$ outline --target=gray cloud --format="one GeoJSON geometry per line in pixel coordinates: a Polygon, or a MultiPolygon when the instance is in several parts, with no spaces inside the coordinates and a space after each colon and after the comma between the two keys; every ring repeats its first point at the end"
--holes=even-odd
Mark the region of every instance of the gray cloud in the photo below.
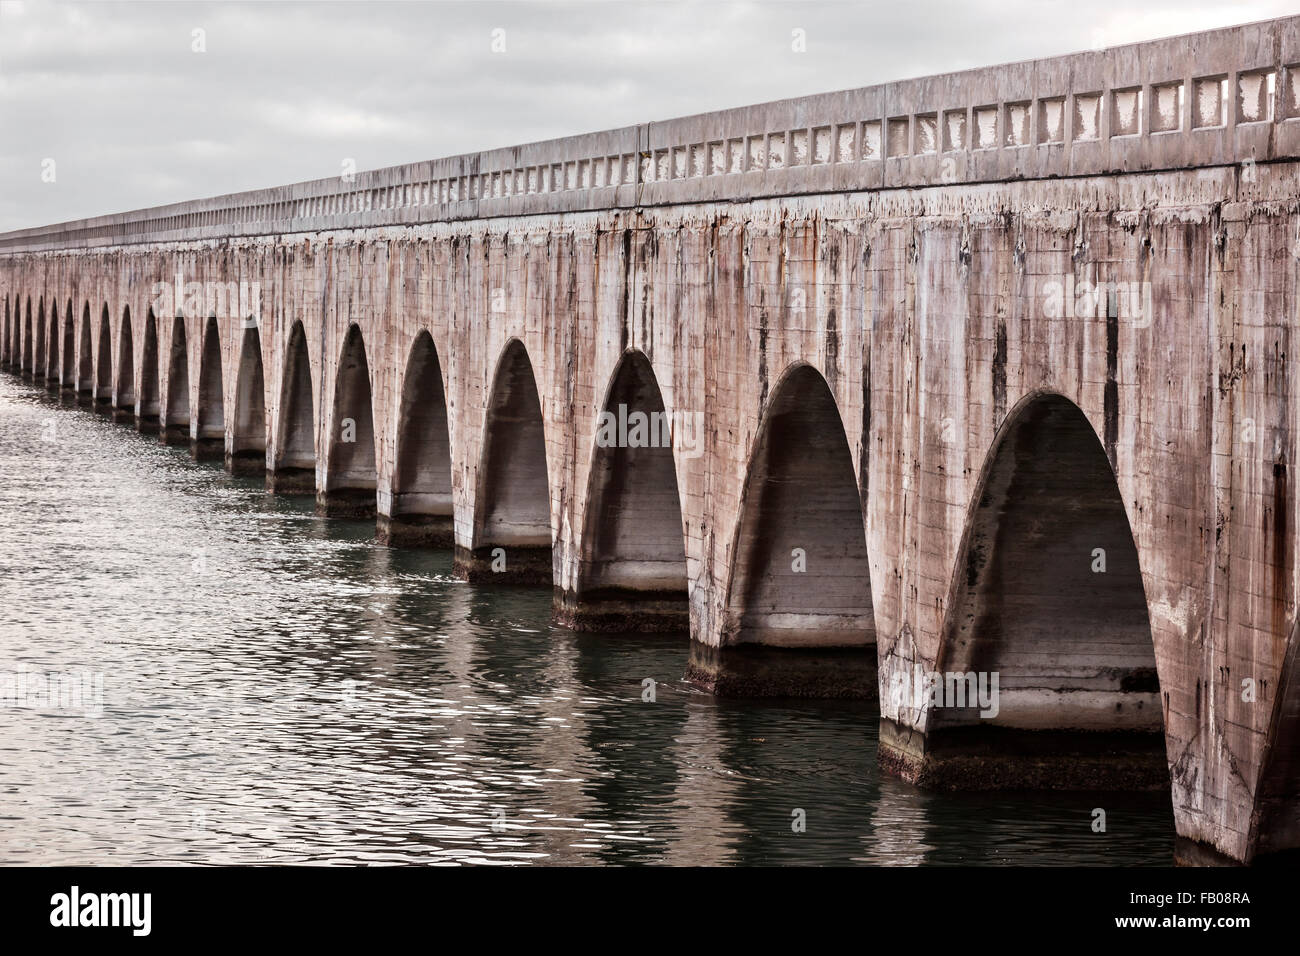
{"type": "Polygon", "coordinates": [[[1155,0],[1136,13],[1130,0],[1095,0],[1087,5],[1056,0],[876,3],[821,2],[349,3],[53,3],[0,1],[0,231],[337,174],[345,157],[365,169],[762,101],[1162,36],[1288,14],[1284,1],[1228,4],[1191,0],[1155,0]],[[57,182],[41,182],[41,163],[49,157],[57,163],[57,182]],[[806,30],[807,53],[791,52],[791,30],[806,30]],[[491,52],[491,30],[505,29],[506,53],[491,52]],[[191,52],[194,29],[206,31],[206,53],[191,52]]]}

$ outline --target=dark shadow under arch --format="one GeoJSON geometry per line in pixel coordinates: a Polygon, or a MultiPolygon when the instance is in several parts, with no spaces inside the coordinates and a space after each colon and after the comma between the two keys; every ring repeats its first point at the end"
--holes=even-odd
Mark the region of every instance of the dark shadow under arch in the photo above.
{"type": "Polygon", "coordinates": [[[69,392],[75,392],[76,388],[75,372],[76,368],[76,328],[74,307],[72,300],[68,298],[65,308],[62,338],[60,375],[59,379],[62,389],[69,392]]]}
{"type": "Polygon", "coordinates": [[[93,344],[90,305],[86,301],[83,311],[78,350],[78,368],[76,386],[80,400],[93,400],[94,384],[93,344]]]}
{"type": "Polygon", "coordinates": [[[57,301],[52,302],[46,338],[47,348],[45,376],[47,390],[57,391],[59,386],[60,365],[59,360],[59,346],[60,340],[57,301]]]}
{"type": "Polygon", "coordinates": [[[1254,851],[1259,854],[1286,854],[1277,858],[1285,862],[1300,850],[1300,619],[1293,624],[1287,641],[1274,701],[1258,790],[1256,838],[1254,851]]]}
{"type": "Polygon", "coordinates": [[[208,317],[204,328],[199,369],[197,426],[193,433],[191,449],[195,460],[223,460],[225,452],[225,426],[224,387],[222,371],[222,347],[218,323],[216,317],[208,317]]]}
{"type": "Polygon", "coordinates": [[[428,331],[421,331],[412,345],[405,370],[398,422],[396,456],[390,515],[379,517],[379,539],[391,544],[450,547],[453,543],[453,510],[449,426],[441,368],[432,337],[428,331]]]}
{"type": "Polygon", "coordinates": [[[273,467],[267,479],[268,491],[284,494],[316,494],[316,428],[311,367],[304,328],[301,322],[295,322],[288,336],[281,384],[278,422],[273,467]]]}
{"type": "Polygon", "coordinates": [[[266,458],[266,428],[265,385],[260,334],[257,326],[254,322],[243,329],[236,385],[231,454],[227,456],[227,467],[233,474],[248,475],[261,475],[265,472],[266,458]]]}
{"type": "Polygon", "coordinates": [[[796,365],[775,386],[761,424],[750,463],[734,545],[722,648],[714,651],[692,644],[692,672],[722,693],[876,698],[877,694],[876,639],[864,515],[850,449],[837,403],[823,376],[812,366],[796,365]]]}
{"type": "Polygon", "coordinates": [[[577,629],[613,631],[683,631],[689,628],[685,542],[674,452],[674,425],[667,413],[653,369],[643,352],[625,353],[615,370],[598,418],[578,562],[576,591],[557,596],[557,617],[577,629]]]}
{"type": "Polygon", "coordinates": [[[26,313],[22,328],[21,339],[21,371],[25,374],[30,375],[33,365],[32,325],[33,321],[31,296],[27,296],[26,313]]]}
{"type": "Polygon", "coordinates": [[[161,419],[161,407],[159,369],[159,349],[156,318],[152,308],[147,310],[142,348],[139,394],[138,427],[141,432],[152,434],[159,431],[161,419]]]}
{"type": "Polygon", "coordinates": [[[937,670],[943,674],[972,674],[991,689],[996,674],[996,706],[982,709],[948,695],[929,709],[926,740],[929,779],[941,783],[952,776],[967,788],[1168,789],[1169,783],[1155,655],[1138,555],[1117,481],[1102,444],[1087,417],[1072,401],[1055,394],[1040,394],[1025,401],[1008,416],[990,452],[967,523],[953,583],[937,670]]]}
{"type": "Polygon", "coordinates": [[[112,374],[111,333],[110,314],[106,303],[102,310],[99,334],[95,381],[95,405],[106,407],[111,406],[113,385],[112,374]]]}
{"type": "Polygon", "coordinates": [[[192,439],[191,416],[189,362],[186,327],[183,317],[177,315],[173,322],[168,361],[166,411],[162,431],[162,440],[167,444],[186,444],[192,439]]]}
{"type": "Polygon", "coordinates": [[[32,374],[33,378],[38,381],[44,380],[48,371],[46,323],[46,310],[43,296],[38,301],[36,318],[32,374]]]}
{"type": "Polygon", "coordinates": [[[544,426],[538,390],[531,362],[523,343],[515,338],[505,348],[495,373],[482,435],[482,457],[478,473],[473,546],[469,553],[457,547],[456,572],[467,579],[550,585],[553,580],[550,498],[544,426]]]}
{"type": "Polygon", "coordinates": [[[375,517],[377,480],[372,390],[364,340],[359,327],[353,323],[348,329],[341,352],[334,393],[333,419],[329,445],[325,490],[318,496],[318,509],[328,516],[367,518],[375,517]]]}
{"type": "Polygon", "coordinates": [[[129,306],[123,312],[119,333],[117,370],[117,380],[114,403],[117,416],[123,421],[134,417],[136,400],[134,376],[134,349],[133,332],[129,306]]]}

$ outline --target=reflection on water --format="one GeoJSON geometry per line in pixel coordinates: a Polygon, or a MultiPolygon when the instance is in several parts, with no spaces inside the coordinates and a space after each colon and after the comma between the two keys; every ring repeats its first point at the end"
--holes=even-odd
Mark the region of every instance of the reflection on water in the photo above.
{"type": "Polygon", "coordinates": [[[1072,794],[929,794],[877,773],[874,705],[716,700],[684,684],[686,636],[578,635],[552,626],[548,591],[471,586],[452,579],[450,553],[392,550],[373,543],[373,524],[319,520],[310,499],[272,498],[256,480],[236,479],[84,410],[72,409],[6,375],[0,379],[0,674],[87,672],[103,675],[102,715],[90,708],[4,705],[0,744],[0,863],[383,862],[764,864],[783,863],[1168,863],[1172,855],[1172,819],[1168,796],[1072,794]],[[1092,833],[1092,808],[1106,808],[1108,833],[1092,833]],[[657,681],[656,702],[642,702],[643,679],[657,681]],[[807,816],[804,833],[791,828],[798,810],[807,816]]]}

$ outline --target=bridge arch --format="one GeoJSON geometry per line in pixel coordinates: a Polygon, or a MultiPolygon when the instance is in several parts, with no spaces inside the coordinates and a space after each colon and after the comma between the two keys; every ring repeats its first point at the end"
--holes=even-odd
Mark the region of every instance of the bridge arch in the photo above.
{"type": "Polygon", "coordinates": [[[300,320],[293,324],[287,339],[280,391],[279,416],[275,437],[276,441],[272,471],[268,479],[268,491],[287,494],[314,494],[316,490],[316,438],[317,432],[311,363],[304,326],[300,320]]]}
{"type": "Polygon", "coordinates": [[[8,334],[6,338],[8,351],[8,360],[10,367],[17,370],[21,370],[21,341],[22,309],[21,296],[16,293],[9,299],[10,312],[8,334]]]}
{"type": "Polygon", "coordinates": [[[236,384],[232,447],[226,463],[233,474],[259,475],[264,473],[266,456],[266,426],[265,385],[260,332],[256,322],[251,322],[243,330],[236,384]]]}
{"type": "Polygon", "coordinates": [[[538,387],[527,349],[522,341],[513,337],[505,346],[496,365],[482,432],[482,450],[477,479],[473,546],[468,554],[458,547],[456,565],[458,573],[471,580],[488,580],[518,583],[551,584],[553,580],[552,554],[553,542],[545,432],[538,387]]]}
{"type": "Polygon", "coordinates": [[[218,322],[215,317],[209,317],[204,325],[199,368],[197,427],[193,432],[192,453],[195,460],[222,460],[225,452],[225,426],[224,387],[222,371],[222,345],[218,322]]]}
{"type": "Polygon", "coordinates": [[[46,342],[46,354],[45,377],[48,388],[57,389],[60,368],[59,363],[59,324],[57,300],[53,300],[50,304],[50,314],[47,327],[46,342]]]}
{"type": "Polygon", "coordinates": [[[111,404],[113,383],[112,375],[111,330],[109,307],[105,303],[101,313],[95,381],[95,405],[106,406],[111,404]]]}
{"type": "Polygon", "coordinates": [[[130,310],[128,306],[124,308],[118,338],[117,380],[114,403],[118,414],[127,417],[134,415],[136,397],[134,377],[134,348],[130,310]]]}
{"type": "Polygon", "coordinates": [[[73,301],[70,297],[66,302],[63,323],[60,374],[59,380],[62,388],[68,391],[75,391],[76,333],[76,325],[73,301]]]}
{"type": "Polygon", "coordinates": [[[33,344],[32,325],[33,321],[31,296],[27,295],[26,312],[22,328],[21,341],[21,371],[30,375],[33,368],[33,344]]]}
{"type": "Polygon", "coordinates": [[[90,304],[87,300],[84,304],[79,340],[78,355],[77,389],[79,396],[93,400],[94,386],[93,343],[90,304]]]}
{"type": "Polygon", "coordinates": [[[580,629],[598,630],[685,631],[689,626],[685,541],[674,451],[675,427],[667,411],[650,361],[641,350],[629,350],[621,357],[609,381],[597,426],[583,520],[575,592],[561,596],[559,618],[580,629]]]}
{"type": "Polygon", "coordinates": [[[31,295],[27,295],[26,311],[21,330],[21,369],[24,374],[31,374],[33,366],[33,332],[32,328],[33,320],[31,295]]]}
{"type": "Polygon", "coordinates": [[[693,643],[692,671],[724,694],[732,685],[748,694],[873,697],[877,696],[876,637],[864,514],[848,439],[838,405],[823,375],[811,365],[799,363],[786,370],[773,389],[753,445],[734,538],[721,647],[713,653],[693,643]]]}
{"type": "Polygon", "coordinates": [[[191,421],[189,360],[186,325],[183,317],[177,315],[173,321],[169,351],[166,396],[166,413],[162,431],[162,438],[165,444],[185,444],[191,440],[191,421]]]}
{"type": "Polygon", "coordinates": [[[11,343],[11,365],[21,373],[23,365],[23,346],[24,340],[23,329],[24,319],[23,300],[21,294],[14,295],[11,343]]]}
{"type": "Polygon", "coordinates": [[[1054,392],[1038,392],[1025,397],[1008,415],[988,452],[967,518],[951,590],[936,671],[998,678],[997,706],[981,715],[978,707],[930,706],[927,725],[927,751],[936,777],[956,766],[978,786],[1112,789],[1169,787],[1157,666],[1139,557],[1114,471],[1093,425],[1076,403],[1054,392]],[[983,755],[973,767],[967,756],[972,747],[983,755]],[[1038,755],[1032,763],[1022,760],[1026,751],[1038,755]]]}
{"type": "Polygon", "coordinates": [[[390,543],[450,547],[453,543],[453,512],[450,441],[446,398],[441,364],[432,336],[428,330],[421,330],[412,344],[405,367],[397,427],[396,456],[392,491],[391,514],[380,518],[380,538],[390,543]]]}
{"type": "Polygon", "coordinates": [[[325,490],[318,496],[318,509],[328,516],[370,518],[376,515],[377,473],[372,384],[364,339],[360,327],[354,322],[349,327],[345,336],[335,379],[332,426],[327,449],[325,490]]]}
{"type": "Polygon", "coordinates": [[[32,372],[33,378],[37,380],[44,380],[48,366],[46,351],[46,310],[43,295],[38,300],[37,305],[32,372]]]}
{"type": "Polygon", "coordinates": [[[152,307],[149,307],[146,316],[142,348],[139,399],[138,428],[143,432],[156,433],[160,427],[161,411],[159,371],[159,348],[156,317],[152,307]]]}

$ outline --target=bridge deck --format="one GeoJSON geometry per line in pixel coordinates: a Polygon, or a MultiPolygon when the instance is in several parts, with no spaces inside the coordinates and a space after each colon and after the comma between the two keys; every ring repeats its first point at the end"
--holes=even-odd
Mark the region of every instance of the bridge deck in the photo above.
{"type": "Polygon", "coordinates": [[[538,142],[334,177],[0,234],[0,252],[32,252],[157,242],[172,242],[713,201],[1187,168],[1300,158],[1300,17],[1288,17],[1238,27],[809,96],[538,142]]]}

